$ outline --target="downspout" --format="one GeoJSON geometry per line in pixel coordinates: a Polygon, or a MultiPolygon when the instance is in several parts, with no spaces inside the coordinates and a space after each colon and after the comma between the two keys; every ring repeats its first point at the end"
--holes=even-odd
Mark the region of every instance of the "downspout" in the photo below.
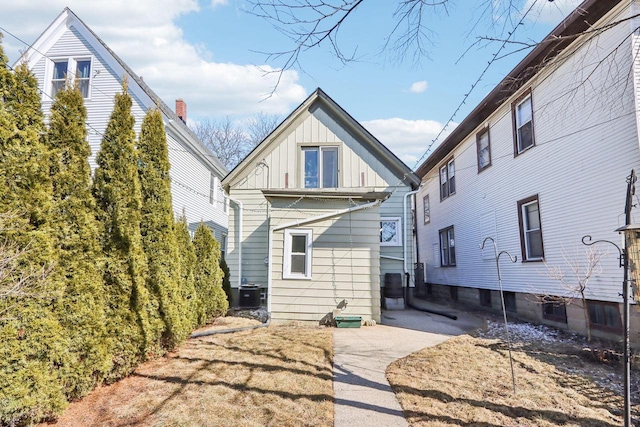
{"type": "Polygon", "coordinates": [[[243,205],[240,201],[229,196],[225,194],[225,197],[230,201],[234,202],[238,207],[238,217],[239,221],[238,240],[238,289],[240,288],[242,281],[242,249],[243,227],[243,205]]]}
{"type": "Polygon", "coordinates": [[[299,226],[335,217],[346,213],[350,213],[365,209],[371,208],[380,205],[383,200],[376,200],[376,201],[349,208],[342,209],[337,211],[308,218],[294,221],[288,223],[270,227],[268,235],[268,270],[267,311],[271,314],[272,288],[272,244],[274,231],[282,230],[287,228],[299,226]]]}
{"type": "MultiPolygon", "coordinates": [[[[404,266],[404,270],[405,276],[409,273],[407,263],[407,246],[408,248],[407,241],[408,226],[407,215],[407,201],[409,196],[412,196],[419,192],[420,187],[413,191],[408,192],[404,195],[403,204],[404,231],[403,248],[404,266]]],[[[413,219],[412,224],[413,226],[413,219]]]]}

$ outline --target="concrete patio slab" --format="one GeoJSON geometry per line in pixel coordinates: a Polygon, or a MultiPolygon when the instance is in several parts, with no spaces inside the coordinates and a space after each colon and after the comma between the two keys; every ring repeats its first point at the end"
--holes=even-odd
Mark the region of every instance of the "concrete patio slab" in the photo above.
{"type": "Polygon", "coordinates": [[[334,329],[334,363],[333,376],[335,403],[335,412],[334,425],[338,427],[370,426],[382,427],[403,426],[407,425],[403,412],[386,378],[385,372],[388,365],[394,361],[426,347],[437,345],[454,336],[463,334],[482,325],[482,320],[463,312],[414,300],[413,306],[441,311],[457,316],[457,321],[443,316],[410,309],[398,311],[383,311],[382,324],[370,327],[334,329]]]}

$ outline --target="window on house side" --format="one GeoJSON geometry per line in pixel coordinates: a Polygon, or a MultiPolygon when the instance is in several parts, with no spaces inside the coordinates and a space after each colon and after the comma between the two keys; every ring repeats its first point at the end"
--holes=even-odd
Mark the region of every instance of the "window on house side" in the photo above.
{"type": "Polygon", "coordinates": [[[213,172],[210,172],[210,181],[209,198],[209,202],[210,204],[214,204],[216,197],[216,180],[214,175],[213,172]]]}
{"type": "Polygon", "coordinates": [[[88,98],[89,96],[90,76],[91,68],[91,60],[80,60],[76,62],[76,81],[83,98],[88,98]]]}
{"type": "Polygon", "coordinates": [[[380,246],[402,246],[402,240],[401,223],[400,218],[381,218],[380,225],[380,246]]]}
{"type": "Polygon", "coordinates": [[[598,301],[588,301],[587,305],[588,307],[590,325],[595,328],[611,331],[621,331],[621,323],[619,309],[617,304],[598,301]]]}
{"type": "MultiPolygon", "coordinates": [[[[558,322],[567,323],[566,305],[564,301],[560,299],[556,300],[557,301],[552,300],[544,302],[542,306],[543,314],[543,318],[549,320],[558,322]]],[[[551,299],[548,296],[547,299],[551,299]]]]}
{"type": "Polygon", "coordinates": [[[509,291],[504,291],[503,293],[505,306],[506,310],[513,313],[517,312],[516,297],[516,296],[515,292],[509,291]]]}
{"type": "Polygon", "coordinates": [[[67,76],[68,61],[58,61],[54,62],[52,79],[52,91],[51,96],[55,97],[57,93],[65,87],[67,76]]]}
{"type": "Polygon", "coordinates": [[[531,93],[529,92],[525,97],[525,98],[515,103],[512,107],[512,113],[514,118],[515,155],[518,155],[535,144],[534,139],[532,102],[531,93]]]}
{"type": "Polygon", "coordinates": [[[491,290],[485,289],[479,289],[479,301],[481,306],[488,307],[492,307],[492,305],[491,290]]]}
{"type": "Polygon", "coordinates": [[[338,147],[302,147],[304,170],[304,188],[338,188],[338,147]]]}
{"type": "Polygon", "coordinates": [[[489,129],[487,128],[476,135],[477,142],[477,150],[478,172],[482,171],[491,165],[491,153],[490,146],[489,129]]]}
{"type": "Polygon", "coordinates": [[[540,214],[539,210],[538,195],[522,200],[518,202],[520,231],[522,255],[524,261],[541,261],[544,257],[543,243],[542,236],[540,214]]]}
{"type": "Polygon", "coordinates": [[[446,198],[455,193],[455,171],[454,160],[452,159],[440,168],[440,196],[441,200],[446,198]]]}
{"type": "Polygon", "coordinates": [[[61,90],[65,87],[68,78],[70,79],[74,79],[84,99],[89,98],[90,89],[91,67],[91,59],[70,59],[66,60],[55,61],[53,67],[51,96],[54,97],[61,90]],[[70,74],[69,69],[74,69],[75,66],[75,74],[70,74]]]}
{"type": "Polygon", "coordinates": [[[284,235],[284,255],[283,278],[288,279],[311,279],[312,242],[312,230],[306,230],[286,229],[284,235]]]}
{"type": "Polygon", "coordinates": [[[423,198],[424,219],[424,224],[428,224],[430,221],[430,206],[429,195],[425,195],[423,198]]]}
{"type": "Polygon", "coordinates": [[[446,228],[439,231],[440,245],[440,250],[441,266],[445,267],[448,266],[456,266],[455,243],[454,230],[453,226],[451,226],[446,228]]]}

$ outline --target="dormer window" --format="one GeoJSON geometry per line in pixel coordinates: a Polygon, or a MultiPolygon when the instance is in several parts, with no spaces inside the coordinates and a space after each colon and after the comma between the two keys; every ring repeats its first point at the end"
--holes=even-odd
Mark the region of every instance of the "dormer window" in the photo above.
{"type": "Polygon", "coordinates": [[[75,81],[79,90],[82,94],[83,98],[89,98],[90,90],[91,64],[91,59],[85,59],[67,58],[69,59],[54,60],[51,82],[51,96],[54,97],[58,92],[64,88],[67,81],[72,83],[75,81]]]}
{"type": "Polygon", "coordinates": [[[304,180],[303,184],[304,188],[338,188],[338,147],[332,146],[317,146],[315,147],[302,147],[303,174],[304,180]]]}

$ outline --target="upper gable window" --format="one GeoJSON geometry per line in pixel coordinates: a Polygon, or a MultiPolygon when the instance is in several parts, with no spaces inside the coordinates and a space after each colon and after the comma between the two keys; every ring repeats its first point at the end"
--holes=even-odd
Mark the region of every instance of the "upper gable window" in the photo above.
{"type": "Polygon", "coordinates": [[[82,59],[68,58],[70,59],[55,60],[53,64],[53,69],[51,81],[51,96],[54,97],[58,92],[64,88],[67,81],[73,83],[74,81],[82,94],[83,98],[89,98],[90,90],[91,64],[91,59],[82,59]]]}
{"type": "Polygon", "coordinates": [[[490,166],[491,166],[491,154],[489,132],[489,127],[480,132],[476,136],[477,148],[477,152],[478,172],[480,172],[490,166]]]}
{"type": "Polygon", "coordinates": [[[440,196],[441,200],[446,198],[455,193],[455,169],[454,160],[450,159],[447,163],[440,167],[439,171],[440,177],[440,196]]]}
{"type": "Polygon", "coordinates": [[[303,147],[302,152],[303,164],[304,188],[338,188],[338,147],[333,146],[321,147],[303,147]]]}
{"type": "Polygon", "coordinates": [[[535,145],[534,137],[533,118],[533,113],[531,91],[528,91],[523,98],[517,101],[512,104],[512,111],[514,131],[514,153],[516,156],[526,150],[535,145]]]}

